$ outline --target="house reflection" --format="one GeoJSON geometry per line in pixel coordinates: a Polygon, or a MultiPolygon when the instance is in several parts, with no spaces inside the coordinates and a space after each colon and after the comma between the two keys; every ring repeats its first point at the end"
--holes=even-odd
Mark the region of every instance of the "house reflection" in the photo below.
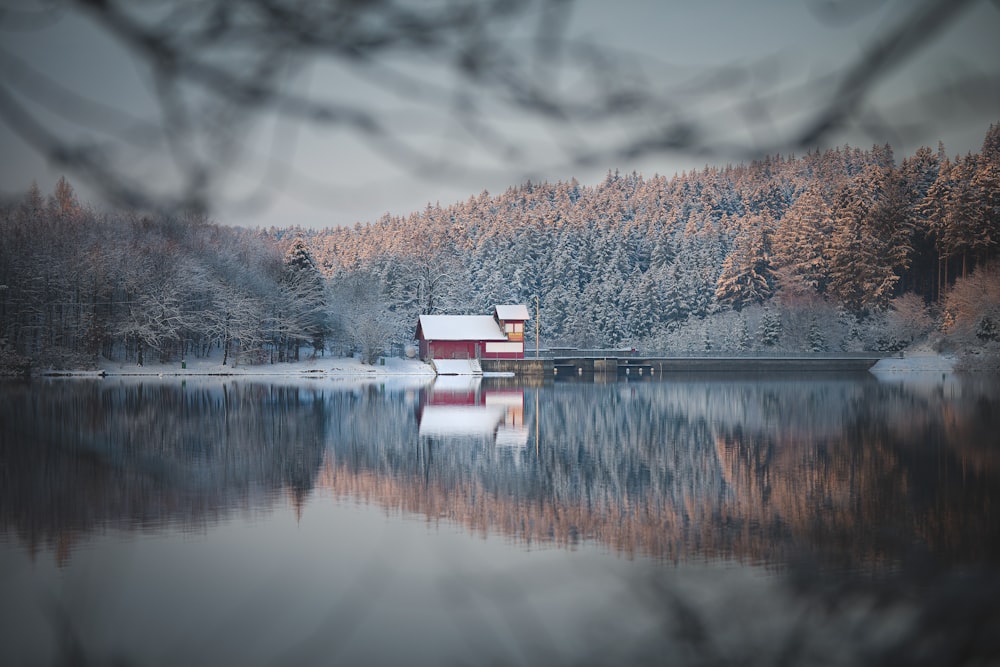
{"type": "Polygon", "coordinates": [[[418,412],[418,429],[421,440],[462,440],[499,446],[522,448],[527,445],[529,433],[524,420],[524,394],[522,389],[501,389],[484,387],[482,378],[478,376],[439,376],[434,383],[422,391],[418,412]]]}

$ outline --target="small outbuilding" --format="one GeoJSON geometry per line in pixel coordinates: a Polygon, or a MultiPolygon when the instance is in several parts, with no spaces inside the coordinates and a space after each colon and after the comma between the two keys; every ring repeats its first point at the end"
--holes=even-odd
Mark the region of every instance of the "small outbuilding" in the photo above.
{"type": "Polygon", "coordinates": [[[524,359],[524,327],[530,316],[527,306],[519,305],[495,305],[492,315],[420,315],[416,331],[420,357],[425,360],[438,359],[524,359]]]}

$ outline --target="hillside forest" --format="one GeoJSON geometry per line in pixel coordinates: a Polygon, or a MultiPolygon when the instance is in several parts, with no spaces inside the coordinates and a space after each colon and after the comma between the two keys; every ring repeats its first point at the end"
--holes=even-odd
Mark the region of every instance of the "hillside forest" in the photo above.
{"type": "MultiPolygon", "coordinates": [[[[848,146],[664,176],[611,172],[600,183],[524,183],[497,195],[483,192],[461,202],[347,227],[250,229],[217,225],[202,215],[106,211],[82,202],[64,178],[47,197],[36,187],[0,210],[0,368],[17,373],[46,368],[93,368],[102,359],[138,364],[220,355],[225,365],[279,363],[313,355],[359,355],[370,363],[382,354],[400,354],[412,342],[418,314],[486,314],[498,303],[524,303],[539,314],[540,347],[635,348],[651,354],[717,354],[798,353],[867,350],[897,351],[920,344],[959,354],[966,369],[996,369],[1000,355],[1000,124],[989,127],[980,152],[948,157],[943,145],[921,148],[898,161],[888,144],[864,150],[848,146]]],[[[528,328],[526,349],[534,349],[534,326],[528,328]]]]}

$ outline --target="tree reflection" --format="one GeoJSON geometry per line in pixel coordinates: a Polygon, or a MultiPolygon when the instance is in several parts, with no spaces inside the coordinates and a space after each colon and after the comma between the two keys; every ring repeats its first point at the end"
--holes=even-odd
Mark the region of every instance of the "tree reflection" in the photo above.
{"type": "Polygon", "coordinates": [[[33,553],[42,546],[55,548],[57,560],[64,563],[78,535],[105,529],[144,530],[173,526],[190,531],[215,522],[237,511],[270,506],[277,492],[287,490],[299,505],[311,490],[322,461],[327,415],[321,397],[302,388],[232,382],[199,386],[171,382],[158,384],[123,382],[58,381],[4,386],[0,422],[3,426],[0,451],[4,479],[0,489],[0,524],[4,531],[15,531],[33,553]]]}
{"type": "Polygon", "coordinates": [[[1000,523],[994,513],[1000,468],[992,438],[1000,426],[1000,395],[994,381],[918,387],[881,383],[865,376],[810,381],[700,378],[600,385],[577,383],[518,389],[485,380],[470,387],[396,391],[377,384],[347,387],[219,382],[188,386],[169,383],[52,382],[4,388],[1,526],[18,534],[33,552],[43,544],[65,560],[77,536],[109,526],[126,530],[202,526],[247,509],[268,509],[285,492],[300,515],[314,490],[463,526],[476,533],[500,533],[517,542],[574,545],[590,540],[630,556],[643,555],[669,561],[722,559],[780,567],[803,560],[836,571],[889,572],[916,560],[944,563],[995,563],[1000,557],[1000,523]]]}

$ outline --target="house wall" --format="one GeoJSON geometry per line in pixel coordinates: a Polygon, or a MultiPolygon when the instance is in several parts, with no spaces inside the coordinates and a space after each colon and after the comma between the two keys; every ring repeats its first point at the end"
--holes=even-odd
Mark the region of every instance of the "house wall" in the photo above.
{"type": "Polygon", "coordinates": [[[420,356],[424,359],[434,358],[441,359],[468,359],[477,357],[477,341],[430,341],[420,340],[420,356]]]}
{"type": "Polygon", "coordinates": [[[482,350],[481,358],[523,358],[524,349],[523,342],[498,342],[490,341],[484,343],[482,350]]]}
{"type": "Polygon", "coordinates": [[[524,355],[523,343],[519,342],[487,341],[429,341],[421,339],[419,343],[420,359],[472,359],[476,358],[485,359],[522,359],[524,355]]]}
{"type": "Polygon", "coordinates": [[[479,359],[519,359],[523,358],[524,354],[523,342],[480,341],[479,359]]]}

